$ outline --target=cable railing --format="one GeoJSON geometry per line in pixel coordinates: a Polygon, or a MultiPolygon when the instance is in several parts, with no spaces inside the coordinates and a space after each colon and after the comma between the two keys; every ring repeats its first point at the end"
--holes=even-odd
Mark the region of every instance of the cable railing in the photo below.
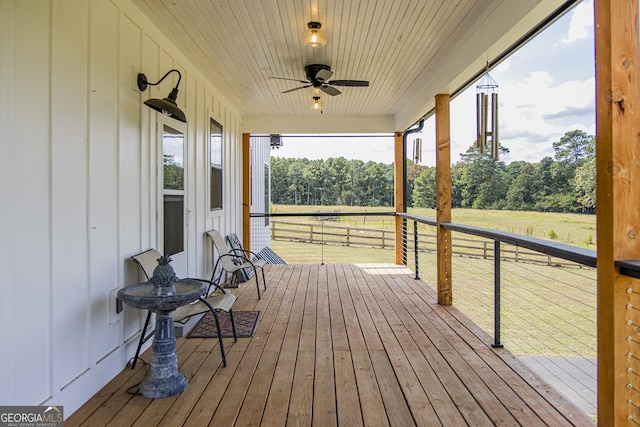
{"type": "Polygon", "coordinates": [[[375,263],[394,263],[394,247],[395,225],[394,212],[297,212],[291,213],[250,214],[254,217],[270,217],[269,239],[271,248],[284,260],[289,263],[356,263],[365,261],[375,263]]]}
{"type": "MultiPolygon", "coordinates": [[[[597,367],[596,316],[597,288],[595,251],[574,246],[512,233],[452,223],[441,223],[440,228],[451,231],[453,304],[491,336],[494,348],[504,346],[537,372],[551,384],[589,414],[596,415],[596,373],[597,367]]],[[[252,217],[271,217],[271,245],[288,262],[351,263],[395,263],[394,245],[395,241],[395,216],[402,218],[401,239],[402,262],[429,286],[437,287],[437,244],[435,220],[404,213],[382,212],[306,212],[296,213],[252,214],[252,217]],[[312,252],[302,247],[313,247],[312,252]]],[[[621,274],[640,279],[640,260],[615,261],[621,274]]],[[[625,307],[628,312],[639,310],[640,304],[633,301],[625,307]]],[[[640,302],[640,291],[631,288],[626,291],[640,302]]],[[[640,328],[630,314],[627,324],[640,328]]]]}
{"type": "MultiPolygon", "coordinates": [[[[442,223],[441,227],[451,231],[453,304],[493,337],[492,347],[506,347],[588,414],[596,415],[597,362],[596,321],[596,251],[515,234],[450,223],[442,223]]],[[[430,241],[436,226],[436,221],[408,214],[397,214],[405,220],[405,225],[408,259],[417,258],[415,262],[406,265],[432,287],[437,284],[436,257],[432,252],[430,241]]]]}

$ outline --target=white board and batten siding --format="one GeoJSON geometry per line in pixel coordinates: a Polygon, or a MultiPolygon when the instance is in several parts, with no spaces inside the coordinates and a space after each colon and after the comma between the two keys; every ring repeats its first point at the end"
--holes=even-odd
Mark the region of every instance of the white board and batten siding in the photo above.
{"type": "Polygon", "coordinates": [[[134,82],[138,72],[143,72],[154,82],[170,69],[178,68],[183,76],[177,103],[186,113],[187,208],[191,213],[187,231],[188,274],[202,277],[211,273],[211,251],[203,233],[214,227],[224,234],[241,231],[241,120],[236,109],[216,92],[214,83],[207,81],[128,0],[47,0],[37,1],[1,0],[0,5],[0,121],[2,160],[0,171],[0,357],[0,401],[4,405],[64,405],[67,417],[119,372],[133,354],[144,314],[128,307],[116,315],[112,297],[117,289],[141,280],[129,256],[159,245],[156,212],[158,205],[158,114],[141,103],[148,97],[166,97],[175,82],[175,75],[141,95],[134,82]],[[208,210],[208,135],[210,117],[224,126],[224,206],[219,212],[208,210]]]}
{"type": "MultiPolygon", "coordinates": [[[[250,139],[251,151],[250,159],[251,165],[251,213],[266,213],[270,212],[270,162],[271,148],[269,135],[252,135],[250,139]]],[[[251,250],[257,252],[266,246],[270,246],[270,220],[260,217],[251,218],[251,250]]]]}

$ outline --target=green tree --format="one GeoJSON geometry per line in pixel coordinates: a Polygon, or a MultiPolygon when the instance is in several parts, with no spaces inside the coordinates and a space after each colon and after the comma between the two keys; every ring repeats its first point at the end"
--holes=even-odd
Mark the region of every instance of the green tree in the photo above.
{"type": "Polygon", "coordinates": [[[163,171],[164,189],[184,189],[184,168],[180,164],[175,162],[175,159],[174,155],[163,154],[163,171]]]}
{"type": "Polygon", "coordinates": [[[289,159],[277,157],[272,157],[270,161],[271,171],[271,198],[273,203],[278,204],[293,204],[288,190],[290,185],[287,179],[288,173],[288,167],[289,159]]]}
{"type": "Polygon", "coordinates": [[[413,207],[413,193],[415,186],[415,181],[427,168],[426,166],[422,166],[414,163],[411,159],[407,159],[406,162],[407,173],[406,174],[406,188],[405,188],[408,207],[413,207]]]}
{"type": "Polygon", "coordinates": [[[576,170],[574,183],[578,202],[587,213],[595,213],[596,203],[596,168],[595,157],[586,162],[576,170]]]}
{"type": "Polygon", "coordinates": [[[425,168],[421,174],[415,179],[413,188],[412,201],[414,207],[432,208],[436,208],[436,173],[435,166],[431,168],[425,168]]]}
{"type": "Polygon", "coordinates": [[[536,198],[540,185],[539,177],[535,174],[535,166],[526,162],[514,162],[510,165],[512,170],[519,165],[519,172],[515,180],[513,180],[508,188],[506,199],[506,208],[514,210],[531,210],[536,202],[536,198]]]}
{"type": "MultiPolygon", "coordinates": [[[[502,179],[504,171],[504,162],[492,159],[488,151],[481,153],[474,144],[465,153],[461,155],[462,160],[459,165],[460,171],[460,183],[461,206],[483,209],[494,208],[503,208],[506,192],[506,187],[502,179]]],[[[500,148],[503,153],[508,151],[502,147],[500,148]]]]}
{"type": "Polygon", "coordinates": [[[567,163],[576,168],[595,155],[595,137],[581,130],[574,130],[565,133],[563,137],[558,141],[552,144],[555,152],[555,159],[559,162],[567,163]]]}

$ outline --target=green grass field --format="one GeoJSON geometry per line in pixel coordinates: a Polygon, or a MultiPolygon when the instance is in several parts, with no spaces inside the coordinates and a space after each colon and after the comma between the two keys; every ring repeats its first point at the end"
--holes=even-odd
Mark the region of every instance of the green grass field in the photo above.
{"type": "MultiPolygon", "coordinates": [[[[452,222],[467,225],[502,231],[559,242],[591,249],[596,249],[596,219],[595,215],[564,213],[466,209],[452,209],[452,222]]],[[[326,206],[306,206],[272,205],[272,213],[305,212],[311,213],[326,212],[360,212],[364,213],[377,212],[391,212],[394,208],[372,207],[326,206]]],[[[339,223],[356,227],[365,227],[389,229],[393,229],[395,222],[393,217],[346,217],[338,217],[339,223]]],[[[434,209],[411,208],[408,213],[435,220],[436,214],[434,209]]],[[[296,218],[297,221],[315,221],[310,218],[296,218]]]]}

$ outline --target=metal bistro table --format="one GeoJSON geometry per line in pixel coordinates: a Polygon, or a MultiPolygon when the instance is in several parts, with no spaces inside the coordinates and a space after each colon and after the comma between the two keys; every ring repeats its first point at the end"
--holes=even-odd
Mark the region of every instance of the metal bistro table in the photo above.
{"type": "Polygon", "coordinates": [[[207,284],[198,281],[187,279],[178,279],[170,265],[171,259],[167,257],[161,257],[150,281],[126,287],[118,291],[118,298],[131,307],[148,310],[156,314],[155,333],[152,348],[153,353],[148,374],[140,385],[141,394],[148,398],[158,398],[169,397],[184,391],[187,386],[187,380],[184,374],[178,370],[174,327],[171,313],[177,308],[195,301],[207,292],[207,284]]]}

